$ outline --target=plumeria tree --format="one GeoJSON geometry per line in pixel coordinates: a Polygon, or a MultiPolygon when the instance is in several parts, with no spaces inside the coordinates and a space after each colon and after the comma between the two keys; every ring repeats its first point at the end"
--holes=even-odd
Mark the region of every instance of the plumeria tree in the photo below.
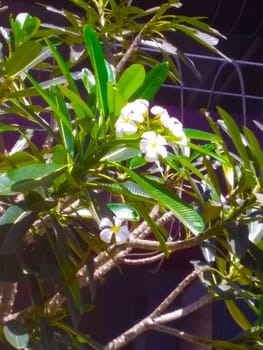
{"type": "Polygon", "coordinates": [[[152,104],[153,98],[166,79],[176,80],[176,69],[168,55],[177,51],[167,40],[164,33],[168,30],[180,30],[215,51],[206,38],[220,35],[199,19],[176,16],[167,11],[179,7],[179,1],[169,1],[156,8],[145,10],[132,6],[130,1],[72,1],[84,10],[83,17],[62,10],[58,13],[68,19],[70,25],[65,28],[44,24],[37,18],[24,12],[15,18],[10,14],[10,29],[0,28],[5,48],[0,66],[1,91],[2,143],[0,186],[1,206],[0,276],[1,282],[1,342],[17,349],[120,349],[149,329],[176,336],[196,344],[207,344],[219,349],[261,349],[262,315],[262,148],[254,133],[246,127],[240,129],[228,113],[218,106],[218,122],[204,110],[204,120],[210,127],[210,132],[187,128],[163,106],[152,104]],[[205,260],[194,264],[193,270],[148,316],[105,345],[79,330],[80,316],[86,313],[91,315],[94,301],[94,286],[113,269],[131,261],[133,251],[142,251],[142,256],[132,262],[137,266],[154,263],[191,247],[199,247],[203,252],[205,260]],[[220,299],[224,301],[232,316],[243,331],[237,339],[230,341],[204,339],[168,326],[169,322],[188,315],[204,306],[220,299]],[[208,291],[205,295],[185,307],[167,312],[169,306],[198,277],[208,291]],[[18,288],[26,285],[30,302],[26,308],[14,309],[18,288]],[[251,324],[235,302],[239,299],[244,300],[254,313],[255,322],[251,324]],[[142,50],[146,44],[161,49],[164,59],[159,62],[142,50]],[[65,57],[59,52],[63,45],[70,46],[74,59],[65,57]],[[91,301],[83,300],[82,286],[90,286],[91,301]],[[74,50],[75,43],[84,48],[78,56],[74,50]],[[167,226],[172,221],[176,223],[170,231],[167,226]],[[51,76],[45,75],[46,68],[51,76]]]}

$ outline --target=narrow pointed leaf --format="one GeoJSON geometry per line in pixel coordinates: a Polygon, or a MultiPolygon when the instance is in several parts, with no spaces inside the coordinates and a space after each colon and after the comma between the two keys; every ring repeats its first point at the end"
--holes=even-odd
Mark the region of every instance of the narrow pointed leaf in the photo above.
{"type": "Polygon", "coordinates": [[[96,89],[98,104],[101,114],[105,116],[108,110],[107,93],[107,87],[108,75],[102,48],[101,44],[92,28],[87,25],[84,28],[84,38],[86,46],[94,72],[96,81],[96,89]]]}
{"type": "Polygon", "coordinates": [[[140,186],[146,191],[161,204],[173,211],[176,217],[187,227],[194,233],[201,233],[204,228],[204,223],[200,215],[190,207],[181,200],[176,194],[169,190],[163,185],[149,180],[143,177],[128,169],[125,170],[131,177],[140,186]]]}
{"type": "Polygon", "coordinates": [[[263,173],[263,152],[258,140],[254,133],[249,129],[246,127],[243,128],[250,150],[257,161],[260,168],[263,173]]]}
{"type": "Polygon", "coordinates": [[[250,169],[250,162],[248,154],[241,137],[239,128],[231,116],[225,111],[221,108],[217,106],[217,110],[224,122],[227,128],[227,130],[231,139],[245,166],[249,169],[250,169]]]}
{"type": "Polygon", "coordinates": [[[78,89],[76,84],[72,76],[71,72],[70,72],[66,63],[62,57],[53,45],[47,39],[47,43],[49,47],[59,66],[62,72],[72,91],[74,91],[77,95],[78,93],[78,89]]]}
{"type": "Polygon", "coordinates": [[[251,328],[251,324],[235,303],[234,301],[230,300],[225,300],[225,305],[226,303],[227,308],[235,322],[245,331],[247,331],[251,328]]]}

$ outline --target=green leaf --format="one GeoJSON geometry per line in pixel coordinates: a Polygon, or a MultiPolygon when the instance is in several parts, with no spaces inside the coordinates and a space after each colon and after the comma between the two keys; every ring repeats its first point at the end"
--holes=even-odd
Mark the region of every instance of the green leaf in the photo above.
{"type": "Polygon", "coordinates": [[[157,92],[166,79],[169,71],[169,66],[167,62],[163,62],[154,66],[146,75],[145,79],[143,83],[131,97],[130,100],[133,100],[139,98],[150,100],[154,97],[157,92]]]}
{"type": "Polygon", "coordinates": [[[249,149],[250,149],[258,164],[261,169],[261,170],[263,174],[263,155],[262,148],[257,138],[253,132],[249,129],[247,127],[243,127],[244,133],[248,143],[249,149]]]}
{"type": "Polygon", "coordinates": [[[18,131],[19,129],[19,127],[17,126],[4,124],[0,123],[0,132],[13,131],[18,131]]]}
{"type": "Polygon", "coordinates": [[[140,64],[133,64],[127,68],[123,73],[118,81],[116,85],[117,88],[120,92],[124,99],[129,100],[129,99],[143,83],[145,78],[145,71],[144,67],[140,64]]]}
{"type": "Polygon", "coordinates": [[[70,258],[68,246],[66,240],[67,229],[66,226],[61,225],[60,222],[55,219],[53,221],[53,228],[55,232],[55,238],[49,236],[49,240],[50,244],[58,262],[61,271],[66,283],[65,289],[69,291],[75,304],[79,311],[82,311],[82,302],[80,292],[80,288],[76,276],[76,271],[74,266],[70,258]]]}
{"type": "Polygon", "coordinates": [[[67,151],[72,158],[74,157],[75,150],[74,143],[73,128],[72,130],[71,117],[68,108],[64,99],[64,97],[57,87],[53,86],[50,91],[54,92],[54,101],[56,104],[57,108],[60,112],[60,115],[63,114],[63,118],[60,118],[60,116],[56,114],[55,114],[63,144],[65,147],[67,151]]]}
{"type": "Polygon", "coordinates": [[[11,253],[15,251],[20,245],[24,236],[28,230],[32,225],[36,218],[37,214],[30,211],[28,211],[21,207],[17,205],[13,205],[7,209],[5,213],[1,216],[0,221],[0,228],[1,232],[0,239],[1,243],[0,244],[0,254],[6,255],[11,253]]]}
{"type": "Polygon", "coordinates": [[[109,108],[109,114],[114,122],[116,119],[120,114],[122,108],[127,102],[124,98],[120,92],[112,83],[108,82],[107,89],[108,100],[109,108]]]}
{"type": "Polygon", "coordinates": [[[201,130],[193,129],[186,129],[188,128],[184,129],[185,135],[186,133],[187,138],[192,139],[202,140],[214,142],[220,142],[221,140],[218,135],[217,135],[207,132],[201,130]]]}
{"type": "Polygon", "coordinates": [[[101,44],[92,28],[87,25],[84,28],[84,38],[86,46],[90,59],[93,69],[96,81],[96,88],[97,100],[100,113],[104,118],[107,113],[108,109],[107,92],[107,87],[108,75],[101,44]]]}
{"type": "Polygon", "coordinates": [[[50,108],[54,113],[58,121],[63,122],[63,124],[71,133],[72,131],[72,127],[71,122],[68,117],[68,115],[64,115],[63,111],[60,110],[57,105],[56,101],[55,101],[53,96],[52,96],[41,87],[41,85],[28,74],[27,76],[30,81],[34,87],[38,90],[39,93],[43,98],[46,102],[50,108]]]}
{"type": "Polygon", "coordinates": [[[225,300],[225,303],[229,312],[236,323],[245,331],[247,331],[252,327],[249,321],[248,320],[235,303],[234,301],[230,300],[225,300]]]}
{"type": "Polygon", "coordinates": [[[5,337],[9,344],[15,348],[16,349],[27,349],[29,344],[29,339],[30,341],[29,335],[25,329],[17,322],[17,321],[13,320],[6,323],[3,328],[3,332],[5,337]]]}
{"type": "Polygon", "coordinates": [[[10,58],[6,61],[4,73],[1,73],[1,76],[5,75],[8,76],[14,76],[18,74],[27,70],[28,66],[30,66],[32,62],[35,58],[39,56],[42,50],[42,46],[39,44],[35,42],[27,41],[20,46],[15,49],[10,58]]]}
{"type": "Polygon", "coordinates": [[[92,119],[94,118],[94,114],[93,113],[86,102],[84,102],[81,96],[73,91],[64,86],[59,85],[58,87],[61,91],[69,100],[73,108],[75,109],[75,107],[76,107],[82,110],[82,113],[76,113],[76,117],[78,117],[79,119],[90,118],[88,119],[92,119]]]}
{"type": "Polygon", "coordinates": [[[30,190],[36,187],[46,185],[52,180],[56,177],[60,175],[64,167],[59,164],[50,163],[48,164],[39,163],[37,164],[29,165],[19,168],[11,170],[1,175],[0,176],[0,195],[4,196],[16,194],[21,192],[30,190]]]}
{"type": "Polygon", "coordinates": [[[109,151],[102,159],[101,157],[101,161],[107,161],[105,160],[117,162],[125,161],[125,160],[133,158],[141,153],[140,151],[134,148],[128,147],[124,147],[116,149],[109,151]]]}
{"type": "Polygon", "coordinates": [[[12,16],[10,18],[10,22],[12,29],[14,37],[14,39],[16,47],[29,40],[37,31],[39,27],[41,22],[39,18],[38,17],[34,17],[27,13],[19,13],[14,20],[12,16]]]}
{"type": "Polygon", "coordinates": [[[231,116],[225,111],[221,108],[217,106],[217,110],[224,122],[227,128],[227,131],[235,147],[241,158],[241,159],[244,163],[245,167],[249,169],[251,168],[250,161],[248,154],[241,137],[240,131],[237,125],[231,116]]]}
{"type": "Polygon", "coordinates": [[[131,221],[135,221],[135,222],[139,221],[139,215],[137,211],[132,205],[120,203],[111,203],[107,204],[108,208],[113,212],[115,216],[117,216],[122,219],[125,220],[131,221]]]}
{"type": "Polygon", "coordinates": [[[149,180],[137,174],[131,170],[126,169],[126,171],[137,184],[142,187],[142,189],[146,191],[159,203],[163,205],[173,211],[176,217],[191,231],[196,234],[201,233],[204,229],[204,223],[202,219],[199,214],[181,200],[175,193],[171,191],[163,185],[149,180]]]}
{"type": "Polygon", "coordinates": [[[79,94],[77,86],[70,72],[66,63],[62,57],[56,49],[51,43],[50,41],[46,40],[47,44],[56,60],[65,78],[68,83],[70,88],[78,95],[79,94]]]}

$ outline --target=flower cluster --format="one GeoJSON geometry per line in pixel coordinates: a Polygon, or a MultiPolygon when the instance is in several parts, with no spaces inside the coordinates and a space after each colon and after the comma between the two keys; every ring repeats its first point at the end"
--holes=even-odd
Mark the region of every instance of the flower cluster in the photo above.
{"type": "Polygon", "coordinates": [[[147,162],[159,162],[159,158],[166,158],[168,154],[166,146],[173,145],[185,146],[187,143],[187,139],[183,129],[182,123],[177,119],[170,116],[167,110],[160,106],[153,106],[150,110],[153,117],[149,119],[149,101],[142,99],[138,99],[133,102],[129,103],[122,108],[120,115],[115,124],[115,132],[117,137],[122,137],[126,135],[132,135],[138,132],[141,137],[139,147],[147,162]],[[149,130],[149,125],[155,125],[154,130],[149,130]],[[147,126],[146,132],[144,124],[146,118],[147,120],[146,124],[147,126]]]}
{"type": "MultiPolygon", "coordinates": [[[[146,161],[157,165],[158,169],[162,169],[160,166],[160,159],[165,159],[168,155],[168,149],[174,149],[175,145],[181,147],[187,145],[187,139],[183,129],[182,123],[177,119],[169,115],[168,111],[160,106],[153,106],[149,111],[149,101],[142,99],[138,99],[133,102],[129,103],[123,107],[115,124],[115,133],[118,138],[127,136],[136,135],[140,137],[139,146],[140,150],[146,161]]],[[[100,238],[106,243],[124,244],[129,238],[129,230],[127,225],[123,225],[124,219],[118,216],[111,218],[103,218],[100,223],[100,238]]]]}

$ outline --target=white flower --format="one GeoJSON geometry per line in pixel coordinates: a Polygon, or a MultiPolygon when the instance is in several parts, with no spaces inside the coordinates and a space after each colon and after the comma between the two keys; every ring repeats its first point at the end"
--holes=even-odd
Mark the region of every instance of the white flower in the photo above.
{"type": "Polygon", "coordinates": [[[125,134],[127,135],[131,135],[136,133],[138,128],[134,121],[129,117],[124,117],[120,116],[117,121],[115,125],[115,132],[117,137],[121,137],[125,134]]]}
{"type": "Polygon", "coordinates": [[[175,139],[174,143],[182,145],[186,145],[187,143],[187,138],[183,130],[183,126],[181,122],[176,118],[170,116],[167,110],[160,106],[155,106],[151,108],[151,113],[155,115],[159,115],[160,116],[160,120],[163,126],[169,130],[173,135],[175,139]]]}
{"type": "Polygon", "coordinates": [[[114,223],[108,218],[103,218],[100,223],[100,228],[102,229],[100,233],[100,237],[103,241],[107,243],[111,243],[114,236],[116,244],[122,244],[126,242],[128,240],[129,236],[129,231],[127,225],[122,225],[123,220],[118,217],[114,216],[113,219],[114,223]]]}
{"type": "Polygon", "coordinates": [[[136,124],[136,122],[141,124],[144,120],[145,115],[147,115],[148,111],[149,102],[147,100],[139,99],[138,99],[133,102],[127,104],[127,105],[122,108],[121,113],[115,124],[115,130],[117,137],[120,137],[126,134],[130,135],[136,133],[138,128],[136,124]]]}
{"type": "Polygon", "coordinates": [[[164,158],[168,157],[167,156],[167,150],[165,146],[167,145],[167,142],[163,136],[159,135],[152,131],[147,131],[142,134],[142,138],[140,142],[140,147],[141,151],[145,154],[145,159],[150,162],[154,162],[158,161],[158,159],[159,155],[164,158]]]}

